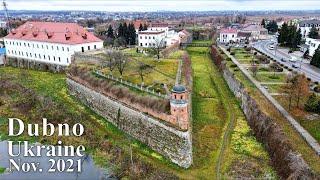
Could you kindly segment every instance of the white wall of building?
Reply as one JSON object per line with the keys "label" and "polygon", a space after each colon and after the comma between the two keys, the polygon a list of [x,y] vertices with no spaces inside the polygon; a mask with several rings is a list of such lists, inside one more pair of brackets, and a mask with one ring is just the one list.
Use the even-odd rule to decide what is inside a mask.
{"label": "white wall of building", "polygon": [[236,42],[237,40],[237,33],[220,33],[220,37],[219,39],[220,43],[229,43],[231,41]]}
{"label": "white wall of building", "polygon": [[29,41],[5,38],[4,40],[6,48],[6,55],[9,57],[13,57],[27,59],[34,61],[61,65],[64,66],[68,66],[71,62],[71,57],[75,52],[79,52],[103,48],[103,42],[96,42],[81,44],[77,44],[73,45],[69,44],[64,44],[52,43],[36,41]]}
{"label": "white wall of building", "polygon": [[318,39],[306,38],[306,40],[305,45],[306,43],[309,47],[309,56],[310,56],[312,57],[319,46],[320,44],[320,40]]}
{"label": "white wall of building", "polygon": [[150,47],[154,47],[158,46],[159,43],[162,42],[161,44],[164,44],[161,46],[165,46],[166,45],[165,38],[165,32],[159,33],[155,33],[155,31],[140,31],[138,35],[138,42],[140,47],[148,48]]}

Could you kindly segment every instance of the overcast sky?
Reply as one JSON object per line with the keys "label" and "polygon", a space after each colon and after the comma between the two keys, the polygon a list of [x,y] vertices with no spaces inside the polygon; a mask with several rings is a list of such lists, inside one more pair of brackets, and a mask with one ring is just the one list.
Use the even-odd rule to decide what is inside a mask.
{"label": "overcast sky", "polygon": [[191,0],[158,0],[154,1],[150,0],[130,0],[132,1],[124,0],[7,0],[8,8],[10,10],[85,10],[108,11],[156,11],[160,10],[181,11],[199,11],[222,10],[311,10],[320,9],[320,0],[295,0],[291,1],[265,0],[197,0],[199,1]]}

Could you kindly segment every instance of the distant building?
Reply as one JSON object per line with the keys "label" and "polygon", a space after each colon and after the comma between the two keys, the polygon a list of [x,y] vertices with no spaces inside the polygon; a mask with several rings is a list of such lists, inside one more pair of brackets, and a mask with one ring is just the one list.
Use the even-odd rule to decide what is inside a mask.
{"label": "distant building", "polygon": [[140,47],[146,47],[144,48],[160,46],[162,47],[166,45],[165,44],[166,42],[164,41],[165,37],[165,32],[163,31],[153,31],[148,30],[144,31],[140,31],[138,34],[138,42]]}
{"label": "distant building", "polygon": [[4,39],[7,57],[12,58],[18,58],[40,63],[53,64],[64,66],[68,66],[71,62],[72,55],[76,52],[81,52],[103,48],[103,41],[96,37],[91,33],[87,31],[82,27],[75,23],[40,22],[26,22],[26,23],[11,31]]}
{"label": "distant building", "polygon": [[301,30],[302,39],[303,38],[307,38],[310,31],[312,27],[315,27],[318,31],[320,27],[320,20],[304,20],[300,22],[299,23],[297,27],[298,28],[302,29]]}
{"label": "distant building", "polygon": [[220,30],[220,34],[219,41],[220,43],[224,43],[237,42],[238,40],[238,35],[237,37],[238,31],[239,30],[230,27],[229,28],[225,28]]}
{"label": "distant building", "polygon": [[249,38],[251,38],[248,40],[254,40],[267,39],[268,35],[268,31],[267,29],[262,27],[262,26],[254,24],[250,24],[246,26],[241,29],[240,28],[239,34],[240,32],[243,33],[249,33],[251,34]]}
{"label": "distant building", "polygon": [[309,52],[309,56],[311,57],[313,56],[315,52],[318,48],[320,44],[320,39],[318,39],[306,38],[306,42],[305,43],[308,47]]}
{"label": "distant building", "polygon": [[154,47],[168,47],[172,45],[177,43],[181,43],[183,41],[187,41],[186,37],[190,36],[190,32],[189,34],[186,30],[179,31],[181,32],[176,32],[173,30],[169,30],[168,24],[166,23],[153,23],[149,28],[148,26],[148,30],[138,32],[138,45],[141,47],[147,48]]}

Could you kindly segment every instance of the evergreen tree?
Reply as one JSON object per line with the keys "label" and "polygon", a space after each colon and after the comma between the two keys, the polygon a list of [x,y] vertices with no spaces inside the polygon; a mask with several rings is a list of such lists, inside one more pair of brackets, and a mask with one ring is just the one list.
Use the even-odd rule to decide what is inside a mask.
{"label": "evergreen tree", "polygon": [[124,29],[122,23],[120,23],[118,28],[118,32],[117,36],[118,38],[123,37],[124,37]]}
{"label": "evergreen tree", "polygon": [[265,18],[264,20],[263,18],[261,24],[265,29],[266,25]]}
{"label": "evergreen tree", "polygon": [[139,31],[142,31],[143,30],[143,26],[140,22]]}
{"label": "evergreen tree", "polygon": [[319,37],[317,29],[314,27],[312,27],[308,35],[309,38],[317,39]]}
{"label": "evergreen tree", "polygon": [[310,64],[319,68],[320,68],[320,49],[318,48],[315,52],[310,63]]}
{"label": "evergreen tree", "polygon": [[4,37],[8,35],[8,32],[6,28],[0,28],[0,37]]}
{"label": "evergreen tree", "polygon": [[128,41],[129,39],[128,43],[131,45],[135,45],[136,41],[136,33],[135,28],[133,23],[130,23],[128,27]]}
{"label": "evergreen tree", "polygon": [[269,32],[274,33],[278,31],[278,26],[276,22],[276,21],[273,20],[267,24],[266,27],[267,28]]}
{"label": "evergreen tree", "polygon": [[124,37],[125,39],[127,44],[129,44],[129,35],[127,23],[125,22],[123,26]]}
{"label": "evergreen tree", "polygon": [[110,38],[114,39],[115,37],[114,35],[114,31],[111,25],[109,25],[107,32],[107,37]]}
{"label": "evergreen tree", "polygon": [[290,47],[295,48],[299,47],[298,46],[301,42],[302,37],[300,27],[297,32],[296,30],[296,27],[294,26],[293,25],[294,30],[294,34],[292,42],[292,46]]}
{"label": "evergreen tree", "polygon": [[287,43],[286,42],[288,38],[288,30],[289,32],[288,25],[285,23],[284,23],[281,28],[280,31],[278,38],[278,43],[283,45]]}
{"label": "evergreen tree", "polygon": [[148,28],[147,24],[144,24],[143,26],[143,30],[147,30]]}

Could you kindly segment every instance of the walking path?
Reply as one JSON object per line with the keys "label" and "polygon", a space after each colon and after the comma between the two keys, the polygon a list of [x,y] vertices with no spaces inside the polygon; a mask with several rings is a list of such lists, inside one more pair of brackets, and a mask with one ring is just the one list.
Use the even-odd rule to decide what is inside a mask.
{"label": "walking path", "polygon": [[253,78],[249,72],[239,63],[237,59],[232,56],[225,48],[219,45],[218,47],[232,60],[234,64],[236,64],[245,76],[256,86],[259,90],[275,107],[288,121],[298,132],[305,140],[316,153],[320,156],[320,145],[298,122],[279,104],[270,94],[257,80]]}

